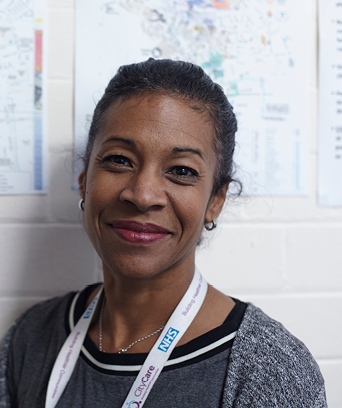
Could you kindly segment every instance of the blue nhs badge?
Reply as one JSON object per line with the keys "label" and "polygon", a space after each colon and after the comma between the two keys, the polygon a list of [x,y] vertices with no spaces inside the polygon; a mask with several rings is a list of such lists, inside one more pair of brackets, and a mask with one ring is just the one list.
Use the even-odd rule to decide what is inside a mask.
{"label": "blue nhs badge", "polygon": [[176,337],[178,335],[179,331],[170,327],[160,344],[158,348],[160,350],[164,352],[167,352],[172,343]]}

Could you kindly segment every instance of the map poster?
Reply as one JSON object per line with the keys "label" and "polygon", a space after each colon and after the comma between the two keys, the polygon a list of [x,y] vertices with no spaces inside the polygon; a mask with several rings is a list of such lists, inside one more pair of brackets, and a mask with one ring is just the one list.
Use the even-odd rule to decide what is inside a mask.
{"label": "map poster", "polygon": [[44,0],[1,0],[0,5],[0,195],[47,193],[47,176],[46,133],[44,129],[46,125],[44,118],[46,94],[44,83],[45,70],[44,33],[43,19],[45,15],[44,10]]}
{"label": "map poster", "polygon": [[239,129],[237,136],[236,161],[239,170],[237,176],[244,183],[246,194],[270,195],[307,195],[309,191],[309,167],[312,97],[310,89],[314,72],[314,47],[310,47],[314,14],[310,0],[165,0],[118,0],[106,1],[76,0],[75,140],[77,154],[82,154],[92,113],[108,82],[120,65],[146,60],[150,57],[187,60],[200,65],[213,79],[221,85],[233,106],[238,119]]}
{"label": "map poster", "polygon": [[319,5],[319,42],[320,46],[319,59],[319,130],[318,153],[318,203],[323,206],[342,206],[342,1],[332,0],[328,2],[320,0]]}

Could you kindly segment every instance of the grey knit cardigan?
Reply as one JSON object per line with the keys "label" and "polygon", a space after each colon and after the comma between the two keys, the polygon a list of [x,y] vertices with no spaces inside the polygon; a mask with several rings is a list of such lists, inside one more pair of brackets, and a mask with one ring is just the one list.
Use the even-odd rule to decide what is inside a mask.
{"label": "grey knit cardigan", "polygon": [[[294,408],[320,408],[327,407],[325,394],[324,381],[317,364],[303,343],[290,334],[283,326],[266,315],[259,309],[249,303],[233,344],[229,360],[223,397],[222,408],[246,408],[250,407],[275,408],[289,407]],[[11,338],[16,326],[15,323],[3,342],[0,360],[0,408],[12,408],[8,391],[6,375],[7,362]]]}
{"label": "grey knit cardigan", "polygon": [[297,408],[320,408],[327,407],[325,392],[324,381],[317,364],[304,344],[292,335],[278,322],[270,318],[259,309],[249,304],[233,344],[229,361],[222,408],[258,407],[269,408],[282,408],[286,407]]}

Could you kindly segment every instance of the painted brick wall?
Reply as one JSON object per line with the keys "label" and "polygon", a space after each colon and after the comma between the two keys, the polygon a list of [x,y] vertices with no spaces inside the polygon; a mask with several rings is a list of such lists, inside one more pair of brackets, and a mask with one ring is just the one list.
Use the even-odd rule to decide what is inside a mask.
{"label": "painted brick wall", "polygon": [[[342,350],[341,346],[342,330],[342,249],[342,208],[319,208],[316,204],[316,174],[317,152],[316,129],[314,120],[311,135],[311,167],[312,179],[310,195],[305,198],[277,198],[270,196],[236,200],[228,203],[224,213],[219,220],[219,228],[213,233],[206,233],[204,242],[198,253],[198,264],[208,281],[224,292],[257,305],[272,317],[282,322],[291,332],[304,341],[320,364],[326,382],[329,408],[342,408]],[[73,76],[74,12],[72,0],[49,0],[48,47],[48,125],[50,173],[50,193],[44,196],[0,196],[0,256],[2,267],[0,275],[0,339],[4,335],[13,320],[28,307],[38,301],[71,290],[80,289],[86,284],[100,280],[99,261],[82,229],[81,216],[77,206],[78,194],[71,189],[73,182]],[[312,90],[313,101],[312,110],[314,119],[317,89],[315,75],[313,75]],[[309,45],[315,50],[315,22],[313,21],[313,43]],[[317,63],[313,57],[313,73]]]}

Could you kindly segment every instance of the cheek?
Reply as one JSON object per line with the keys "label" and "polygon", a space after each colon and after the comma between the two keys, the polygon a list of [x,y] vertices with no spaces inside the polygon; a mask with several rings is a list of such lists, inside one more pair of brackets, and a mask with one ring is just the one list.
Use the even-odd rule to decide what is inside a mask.
{"label": "cheek", "polygon": [[111,173],[101,173],[92,177],[91,177],[86,187],[86,199],[92,212],[96,212],[99,211],[101,206],[105,206],[109,204],[117,195],[120,188],[120,179],[114,179]]}
{"label": "cheek", "polygon": [[199,235],[202,231],[205,215],[207,204],[206,196],[205,191],[199,191],[194,194],[194,191],[188,191],[182,194],[177,194],[177,199],[175,204],[174,202],[174,207],[177,217],[180,221],[183,230],[183,234],[192,236]]}
{"label": "cheek", "polygon": [[112,196],[113,190],[108,182],[107,178],[102,178],[90,177],[86,186],[85,197],[84,224],[85,229],[89,237],[95,246],[95,237],[100,234],[99,223],[99,219],[100,215],[104,208],[106,208],[112,200]]}

